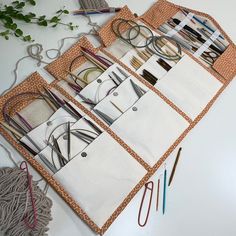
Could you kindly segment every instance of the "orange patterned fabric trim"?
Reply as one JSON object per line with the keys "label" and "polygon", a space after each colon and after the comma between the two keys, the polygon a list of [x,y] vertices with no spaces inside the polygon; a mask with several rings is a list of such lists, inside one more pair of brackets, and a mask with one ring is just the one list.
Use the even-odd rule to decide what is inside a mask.
{"label": "orange patterned fabric trim", "polygon": [[160,0],[154,4],[151,8],[140,17],[146,23],[156,29],[157,28],[161,25],[166,22],[166,20],[170,18],[176,14],[180,9],[176,6],[174,5],[170,5],[167,1],[163,0]]}
{"label": "orange patterned fabric trim", "polygon": [[229,46],[226,50],[221,56],[214,64],[213,67],[219,74],[225,78],[229,79],[233,79],[236,75],[236,46],[234,45],[229,45]]}

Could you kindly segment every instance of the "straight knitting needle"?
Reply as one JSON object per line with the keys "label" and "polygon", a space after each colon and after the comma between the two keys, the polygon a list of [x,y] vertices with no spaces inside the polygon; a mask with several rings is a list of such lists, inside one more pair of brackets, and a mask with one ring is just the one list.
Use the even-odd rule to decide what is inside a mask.
{"label": "straight knitting needle", "polygon": [[177,165],[179,160],[182,149],[183,148],[179,148],[175,161],[171,174],[169,180],[168,186],[170,186],[172,182],[173,178],[175,174]]}
{"label": "straight knitting needle", "polygon": [[166,168],[164,172],[164,176],[163,191],[163,205],[162,209],[163,215],[165,214],[166,206],[166,188],[167,176],[167,172]]}
{"label": "straight knitting needle", "polygon": [[72,159],[71,158],[71,143],[70,128],[70,122],[68,122],[67,127],[67,150],[68,160]]}
{"label": "straight knitting needle", "polygon": [[84,116],[83,120],[84,119],[88,125],[92,128],[100,135],[102,132],[95,124],[86,118]]}

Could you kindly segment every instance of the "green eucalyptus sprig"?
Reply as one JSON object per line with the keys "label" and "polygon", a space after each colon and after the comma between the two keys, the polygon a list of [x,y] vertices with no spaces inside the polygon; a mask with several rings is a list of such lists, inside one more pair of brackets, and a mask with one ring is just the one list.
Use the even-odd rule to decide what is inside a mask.
{"label": "green eucalyptus sprig", "polygon": [[67,23],[63,23],[61,17],[65,15],[69,14],[69,11],[64,8],[57,11],[55,15],[50,18],[45,15],[38,16],[32,12],[24,12],[24,9],[27,4],[34,6],[36,5],[36,0],[26,0],[22,1],[14,1],[9,5],[0,5],[0,36],[8,40],[10,36],[15,36],[25,41],[30,42],[34,41],[30,35],[25,35],[22,29],[18,26],[17,21],[22,21],[26,23],[32,24],[36,24],[43,27],[51,26],[52,27],[56,27],[59,25],[63,25],[67,27],[71,30],[73,30],[78,27],[71,22]]}

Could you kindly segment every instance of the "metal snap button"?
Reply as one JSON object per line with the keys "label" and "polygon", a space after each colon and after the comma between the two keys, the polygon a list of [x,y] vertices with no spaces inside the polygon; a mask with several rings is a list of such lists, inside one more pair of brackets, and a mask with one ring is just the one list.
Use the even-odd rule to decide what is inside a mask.
{"label": "metal snap button", "polygon": [[87,155],[87,153],[86,152],[82,152],[81,155],[82,157],[86,157]]}

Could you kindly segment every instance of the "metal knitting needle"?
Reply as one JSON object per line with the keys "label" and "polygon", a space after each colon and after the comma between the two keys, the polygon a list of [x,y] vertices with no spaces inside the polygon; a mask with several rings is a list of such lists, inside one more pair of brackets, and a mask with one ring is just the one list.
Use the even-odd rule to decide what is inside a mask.
{"label": "metal knitting needle", "polygon": [[108,75],[110,79],[114,82],[115,86],[118,87],[120,85],[109,75]]}
{"label": "metal knitting needle", "polygon": [[66,106],[68,106],[68,108],[76,114],[79,119],[83,117],[82,116],[70,103],[65,100],[64,101]]}
{"label": "metal knitting needle", "polygon": [[[59,152],[62,154],[58,143],[56,138],[52,135],[52,138],[54,146],[57,150]],[[57,154],[59,162],[61,167],[65,166],[67,163],[65,160],[58,155]]]}
{"label": "metal knitting needle", "polygon": [[72,130],[72,134],[81,140],[88,144],[92,143],[90,141],[86,141],[88,140],[84,138],[80,133],[73,131]]}
{"label": "metal knitting needle", "polygon": [[48,145],[51,149],[57,153],[57,155],[58,155],[65,161],[66,161],[67,164],[68,162],[64,156],[49,142],[45,140],[46,141],[44,141],[46,145]]}
{"label": "metal knitting needle", "polygon": [[92,128],[100,135],[103,131],[98,128],[95,124],[86,118],[84,116],[83,120],[84,119],[88,125]]}
{"label": "metal knitting needle", "polygon": [[120,85],[123,81],[113,70],[112,72],[112,73],[118,81]]}
{"label": "metal knitting needle", "polygon": [[57,108],[53,102],[47,97],[39,90],[38,91],[41,95],[42,97],[52,110],[55,112],[57,111]]}
{"label": "metal knitting needle", "polygon": [[47,88],[43,87],[45,91],[48,96],[49,98],[50,96],[50,100],[56,108],[57,109],[58,109],[62,106],[61,105],[57,103],[59,102],[55,100],[55,99]]}
{"label": "metal knitting needle", "polygon": [[143,95],[144,94],[140,87],[131,80],[130,81],[132,86],[134,90],[138,97],[139,98],[141,98]]}
{"label": "metal knitting needle", "polygon": [[85,137],[83,138],[91,142],[94,141],[95,138],[87,134],[80,131],[77,131],[77,133],[78,133],[83,137]]}
{"label": "metal knitting needle", "polygon": [[110,126],[114,121],[114,120],[104,113],[96,109],[94,109],[94,112],[103,120]]}
{"label": "metal knitting needle", "polygon": [[51,162],[49,162],[47,158],[41,153],[38,154],[39,157],[46,166],[55,174],[57,171],[56,167],[51,164]]}
{"label": "metal knitting needle", "polygon": [[124,70],[123,71],[120,67],[116,67],[119,72],[126,78],[130,77],[129,76],[129,75],[126,74]]}

